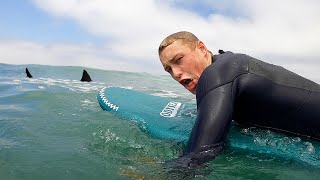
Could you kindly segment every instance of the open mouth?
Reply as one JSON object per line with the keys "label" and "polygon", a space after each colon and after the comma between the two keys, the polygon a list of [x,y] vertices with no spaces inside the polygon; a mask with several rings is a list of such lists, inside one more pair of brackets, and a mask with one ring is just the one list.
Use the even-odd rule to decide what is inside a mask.
{"label": "open mouth", "polygon": [[193,79],[186,79],[182,81],[182,84],[185,85],[189,86],[191,84],[192,80]]}

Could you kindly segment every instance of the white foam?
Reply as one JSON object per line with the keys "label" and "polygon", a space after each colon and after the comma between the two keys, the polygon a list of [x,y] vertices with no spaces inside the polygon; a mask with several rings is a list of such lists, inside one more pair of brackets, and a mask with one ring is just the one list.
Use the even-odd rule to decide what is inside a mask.
{"label": "white foam", "polygon": [[166,97],[177,98],[182,96],[173,91],[163,90],[159,91],[161,92],[153,93],[152,95],[163,97]]}
{"label": "white foam", "polygon": [[[23,83],[34,84],[39,84],[38,87],[39,89],[43,89],[47,86],[56,86],[60,87],[65,88],[71,91],[88,92],[93,92],[97,91],[107,85],[105,83],[97,82],[82,82],[78,80],[71,80],[61,79],[43,78],[39,78],[37,79],[28,79]],[[6,84],[10,83],[15,84],[17,83],[10,82],[6,82]]]}

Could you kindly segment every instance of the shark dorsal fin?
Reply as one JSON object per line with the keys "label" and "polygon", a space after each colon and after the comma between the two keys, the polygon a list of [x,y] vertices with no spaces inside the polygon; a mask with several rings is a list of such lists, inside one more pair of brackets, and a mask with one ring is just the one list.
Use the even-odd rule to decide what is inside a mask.
{"label": "shark dorsal fin", "polygon": [[26,70],[26,74],[28,78],[32,78],[33,77],[29,71],[27,67]]}
{"label": "shark dorsal fin", "polygon": [[85,69],[84,71],[83,69],[83,74],[81,80],[79,81],[86,82],[91,82],[92,80],[90,76]]}

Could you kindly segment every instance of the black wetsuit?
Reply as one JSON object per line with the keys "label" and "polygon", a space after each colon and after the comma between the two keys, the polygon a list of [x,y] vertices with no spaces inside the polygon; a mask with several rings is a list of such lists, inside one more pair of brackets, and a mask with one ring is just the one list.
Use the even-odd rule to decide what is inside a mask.
{"label": "black wetsuit", "polygon": [[236,54],[229,52],[222,54],[213,56],[214,63],[205,69],[199,80],[197,87],[197,106],[198,112],[197,119],[189,139],[186,151],[184,153],[183,157],[189,157],[193,163],[198,164],[213,158],[224,148],[224,141],[230,127],[231,121],[233,120],[240,124],[273,129],[289,133],[311,137],[316,139],[320,139],[320,85],[298,75],[279,66],[272,65],[243,54]]}

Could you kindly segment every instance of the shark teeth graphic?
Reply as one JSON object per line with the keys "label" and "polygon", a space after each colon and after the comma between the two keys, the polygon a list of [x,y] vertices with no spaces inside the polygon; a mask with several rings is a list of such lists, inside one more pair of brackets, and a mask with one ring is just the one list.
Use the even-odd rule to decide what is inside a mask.
{"label": "shark teeth graphic", "polygon": [[109,107],[109,108],[113,110],[118,111],[119,107],[116,105],[110,102],[105,96],[104,92],[106,88],[106,87],[102,89],[101,88],[99,95],[103,103]]}

